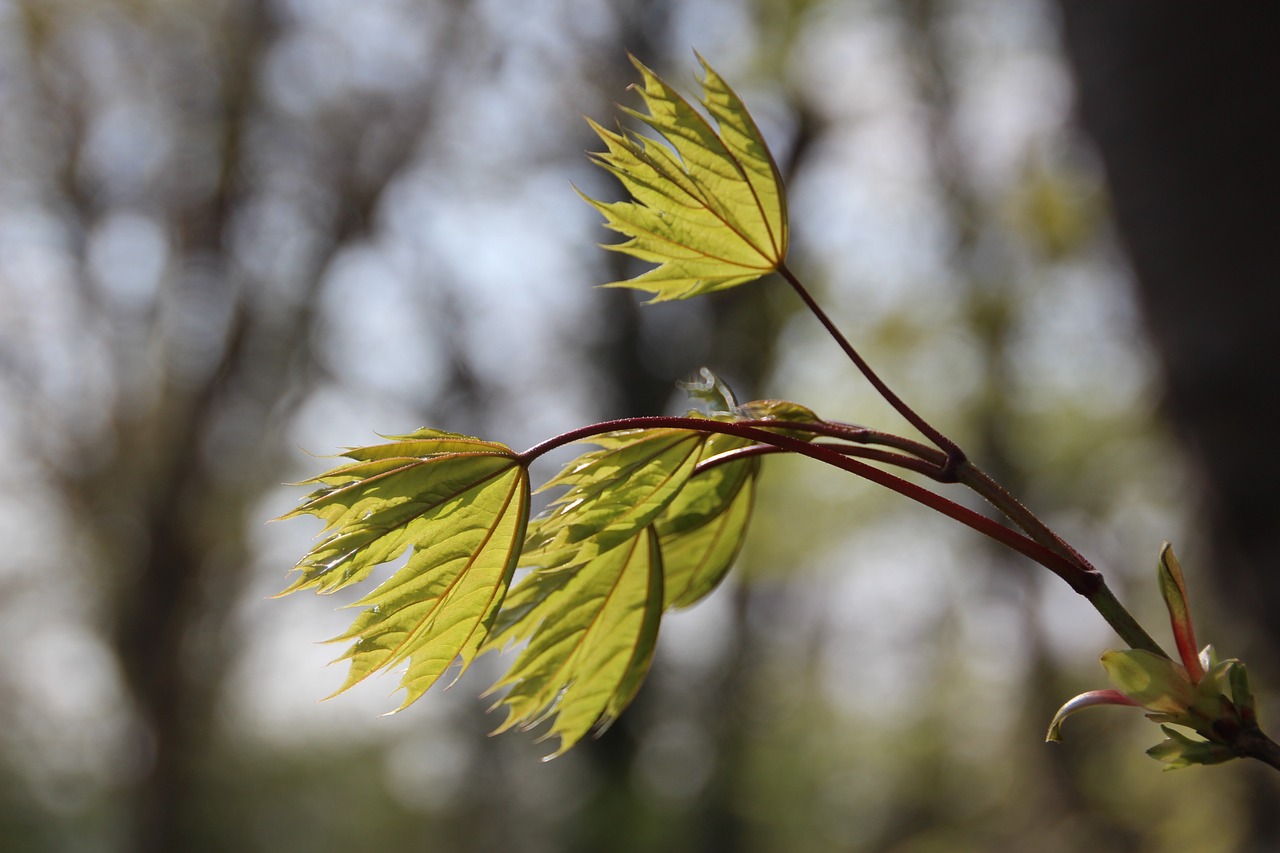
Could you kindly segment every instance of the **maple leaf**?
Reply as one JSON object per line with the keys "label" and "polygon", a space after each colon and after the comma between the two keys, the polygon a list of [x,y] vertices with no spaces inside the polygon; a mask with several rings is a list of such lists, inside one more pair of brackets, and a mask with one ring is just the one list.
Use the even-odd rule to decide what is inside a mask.
{"label": "maple leaf", "polygon": [[747,283],[780,268],[788,249],[788,227],[785,197],[779,171],[757,127],[739,97],[699,55],[704,74],[702,102],[719,129],[647,67],[632,57],[644,84],[638,90],[650,112],[646,114],[620,107],[662,135],[671,145],[625,132],[612,132],[587,119],[608,149],[591,155],[592,160],[618,178],[635,200],[605,203],[582,196],[605,216],[605,226],[630,238],[622,243],[604,246],[659,265],[634,279],[606,284],[652,291],[655,301],[682,299]]}
{"label": "maple leaf", "polygon": [[[761,468],[758,456],[714,464],[755,442],[727,434],[710,434],[702,449],[698,464],[714,466],[693,475],[654,523],[664,560],[664,585],[667,608],[686,608],[698,602],[716,588],[728,572],[742,546],[753,506],[755,485]],[[717,376],[703,368],[704,383],[685,383],[701,399],[715,391],[712,402],[722,401],[733,411],[714,414],[712,419],[816,423],[820,420],[808,407],[782,400],[763,400],[734,405],[732,393]],[[778,432],[809,441],[813,434],[783,428]]]}
{"label": "maple leaf", "polygon": [[684,429],[635,429],[602,434],[587,440],[600,448],[580,455],[538,491],[565,485],[569,489],[552,503],[550,510],[531,524],[521,564],[549,568],[585,562],[625,541],[650,524],[681,491],[697,463],[708,434]]}
{"label": "maple leaf", "polygon": [[372,674],[408,662],[400,685],[407,693],[401,708],[416,700],[460,657],[464,670],[489,634],[511,580],[525,534],[531,502],[527,470],[516,454],[500,444],[434,430],[421,430],[378,446],[348,449],[344,455],[354,461],[307,481],[321,486],[284,519],[309,513],[326,521],[323,538],[294,568],[300,575],[281,595],[307,589],[328,594],[365,580],[376,566],[396,559],[411,549],[407,563],[351,607],[364,608],[349,629],[330,642],[354,641],[339,660],[351,661],[348,676],[338,694]]}
{"label": "maple leaf", "polygon": [[547,759],[563,754],[591,730],[600,733],[617,718],[635,696],[652,660],[663,605],[661,556],[653,529],[646,526],[619,545],[568,568],[535,570],[512,591],[509,611],[519,617],[495,632],[494,641],[527,642],[508,671],[488,692],[510,688],[494,707],[507,707],[508,717],[495,733],[518,727],[528,730],[551,718],[551,726],[541,739],[559,736],[559,747]]}
{"label": "maple leaf", "polygon": [[[754,502],[754,484],[759,471],[759,459],[753,458],[724,464],[693,476],[653,525],[659,537],[664,563],[665,608],[687,608],[705,597],[722,581],[740,550]],[[700,462],[751,444],[749,440],[721,434],[709,436],[702,451]]]}

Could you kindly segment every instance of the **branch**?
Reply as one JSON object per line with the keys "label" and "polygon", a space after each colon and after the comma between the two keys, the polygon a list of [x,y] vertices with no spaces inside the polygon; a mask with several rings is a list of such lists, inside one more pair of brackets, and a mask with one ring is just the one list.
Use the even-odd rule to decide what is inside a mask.
{"label": "branch", "polygon": [[774,432],[778,422],[770,421],[725,422],[699,418],[658,416],[627,418],[603,422],[574,429],[539,444],[519,455],[525,465],[547,452],[570,443],[606,433],[628,429],[665,428],[729,434],[818,460],[885,487],[953,519],[1028,557],[1060,577],[1078,593],[1091,600],[1105,584],[1097,570],[1086,570],[1023,534],[924,488],[838,451]]}

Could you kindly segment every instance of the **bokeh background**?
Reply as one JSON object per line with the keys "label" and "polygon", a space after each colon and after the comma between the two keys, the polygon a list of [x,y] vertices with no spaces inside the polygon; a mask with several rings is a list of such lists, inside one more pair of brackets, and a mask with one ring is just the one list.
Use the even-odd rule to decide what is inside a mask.
{"label": "bokeh background", "polygon": [[0,849],[7,851],[664,851],[1273,851],[1279,844],[1276,773],[1241,763],[1165,774],[1141,753],[1159,737],[1140,715],[1101,710],[1070,721],[1064,746],[1041,743],[1052,710],[1074,693],[1104,685],[1097,654],[1118,642],[1088,606],[1044,571],[893,495],[802,460],[769,459],[751,537],[733,577],[705,603],[666,620],[653,672],[634,706],[609,733],[548,764],[530,736],[492,737],[480,693],[495,661],[393,717],[392,677],[320,703],[343,679],[330,638],[349,622],[342,597],[271,599],[317,529],[307,520],[268,525],[301,497],[296,482],[328,464],[314,456],[427,424],[525,446],[593,419],[683,410],[675,382],[711,365],[745,398],[795,398],[827,417],[902,429],[787,290],[771,280],[688,303],[643,307],[633,293],[591,287],[639,270],[594,244],[611,239],[570,185],[602,198],[620,193],[581,153],[595,146],[581,114],[608,123],[631,78],[628,50],[686,90],[696,89],[694,47],[740,90],[772,145],[789,183],[795,268],[888,381],[1099,564],[1134,611],[1166,640],[1153,572],[1160,540],[1174,540],[1187,567],[1202,639],[1247,660],[1273,728],[1280,641],[1275,435],[1280,198],[1276,23],[1218,11],[1168,20],[1163,4],[905,0],[524,0],[12,0],[0,3],[0,685]]}

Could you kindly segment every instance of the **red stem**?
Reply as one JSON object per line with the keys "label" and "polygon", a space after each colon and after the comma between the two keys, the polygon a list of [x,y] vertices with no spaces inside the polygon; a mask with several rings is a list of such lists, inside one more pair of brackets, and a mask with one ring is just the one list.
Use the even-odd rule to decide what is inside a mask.
{"label": "red stem", "polygon": [[[811,445],[826,448],[841,454],[884,463],[911,470],[934,479],[940,477],[940,465],[902,454],[873,448],[853,446],[828,442],[811,442]],[[699,462],[694,471],[695,475],[720,465],[748,457],[789,452],[777,446],[757,444],[724,452]]]}
{"label": "red stem", "polygon": [[[1091,598],[1104,583],[1099,572],[1084,569],[1024,535],[929,490],[833,449],[773,432],[777,422],[767,421],[725,422],[699,418],[657,416],[626,418],[580,427],[538,444],[518,456],[524,464],[558,447],[603,433],[633,429],[657,428],[680,429],[733,435],[809,457],[849,472],[887,488],[953,519],[1026,556],[1056,574],[1081,595]],[[804,426],[792,424],[792,429]]]}
{"label": "red stem", "polygon": [[903,451],[940,469],[945,468],[947,461],[946,454],[928,445],[893,434],[862,426],[835,421],[793,421],[769,420],[770,429],[799,431],[836,438],[861,444],[876,444],[894,448]]}
{"label": "red stem", "polygon": [[965,455],[958,445],[938,430],[896,395],[861,356],[793,273],[785,264],[780,264],[776,270],[789,284],[861,373],[875,389],[903,418],[947,455],[947,462],[943,470],[944,482],[953,482],[951,474],[965,460]]}

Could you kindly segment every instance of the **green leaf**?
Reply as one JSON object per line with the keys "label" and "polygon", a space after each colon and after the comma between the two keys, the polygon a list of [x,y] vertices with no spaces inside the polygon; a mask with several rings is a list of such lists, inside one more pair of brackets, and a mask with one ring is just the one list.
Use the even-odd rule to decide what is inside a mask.
{"label": "green leaf", "polygon": [[[666,608],[683,608],[695,604],[716,588],[726,575],[741,548],[754,502],[754,490],[760,467],[757,457],[718,463],[692,477],[655,523],[660,539],[665,569]],[[733,420],[740,420],[818,423],[820,419],[807,407],[786,401],[764,400],[733,406]],[[706,463],[720,456],[752,445],[753,441],[723,434],[713,434],[707,439],[699,463]],[[813,433],[796,430],[777,429],[773,431],[803,440],[813,439]],[[724,385],[704,368],[704,377],[711,388]]]}
{"label": "green leaf", "polygon": [[400,684],[407,693],[402,708],[417,699],[460,657],[465,670],[490,632],[512,576],[526,531],[530,502],[528,474],[521,460],[503,445],[437,431],[423,430],[374,447],[350,449],[344,454],[355,461],[308,481],[322,486],[285,518],[311,513],[327,522],[322,539],[296,566],[299,576],[281,595],[308,588],[326,594],[366,579],[374,567],[395,559],[412,549],[406,564],[352,607],[364,608],[347,631],[330,641],[355,641],[339,660],[351,661],[348,676],[338,694],[374,672],[409,662]]}
{"label": "green leaf", "polygon": [[1211,663],[1195,689],[1196,699],[1193,707],[1194,729],[1209,737],[1213,735],[1215,721],[1226,719],[1238,725],[1256,721],[1254,703],[1243,663],[1236,658],[1217,661],[1212,646],[1207,646],[1203,658]]}
{"label": "green leaf", "polygon": [[1194,765],[1209,765],[1221,763],[1236,758],[1231,748],[1223,744],[1191,738],[1168,726],[1161,725],[1161,729],[1168,738],[1147,751],[1148,755],[1166,764],[1165,770],[1179,769]]}
{"label": "green leaf", "polygon": [[718,126],[718,133],[705,117],[649,69],[631,57],[642,78],[641,94],[649,114],[622,109],[662,135],[671,145],[627,133],[614,133],[588,120],[608,150],[592,155],[593,160],[620,180],[635,201],[606,203],[582,197],[604,215],[607,227],[630,238],[622,243],[605,247],[660,265],[634,279],[607,284],[651,291],[656,301],[686,298],[752,281],[779,268],[785,259],[788,243],[786,203],[779,171],[759,131],[740,99],[700,56],[704,73],[702,102]]}
{"label": "green leaf", "polygon": [[1227,672],[1232,701],[1236,707],[1242,723],[1246,725],[1256,725],[1256,703],[1250,685],[1245,666],[1242,662],[1233,661]]}
{"label": "green leaf", "polygon": [[1101,657],[1101,661],[1114,687],[1149,712],[1167,717],[1167,721],[1176,721],[1186,716],[1189,708],[1195,703],[1195,689],[1188,678],[1185,668],[1165,657],[1143,650],[1108,650]]}
{"label": "green leaf", "polygon": [[[549,758],[562,754],[591,730],[602,731],[623,711],[636,694],[652,660],[662,609],[662,563],[656,535],[646,527],[621,544],[569,569],[536,570],[513,590],[504,613],[504,623],[488,644],[529,642],[508,671],[488,692],[510,688],[494,707],[506,707],[509,715],[495,733],[515,727],[530,729],[553,717],[550,729],[542,739],[559,736],[559,747]],[[516,617],[505,616],[509,609]]]}
{"label": "green leaf", "polygon": [[621,544],[649,525],[680,492],[695,468],[708,435],[697,431],[665,428],[627,430],[599,435],[588,440],[601,448],[581,455],[541,488],[568,486],[568,491],[554,502],[550,510],[531,524],[521,564],[549,568],[585,563]]}
{"label": "green leaf", "polygon": [[[758,421],[775,421],[793,423],[819,424],[823,421],[809,408],[800,404],[783,400],[760,400],[748,402],[736,407],[735,412],[739,419]],[[812,440],[815,435],[811,432],[794,429],[784,429],[761,426],[775,433],[806,441]]]}
{"label": "green leaf", "polygon": [[[705,597],[722,581],[740,550],[754,501],[754,484],[759,471],[759,460],[752,458],[718,465],[691,477],[655,524],[663,556],[664,568],[665,608],[688,607]],[[748,440],[715,433],[706,440],[700,462],[753,443]]]}

